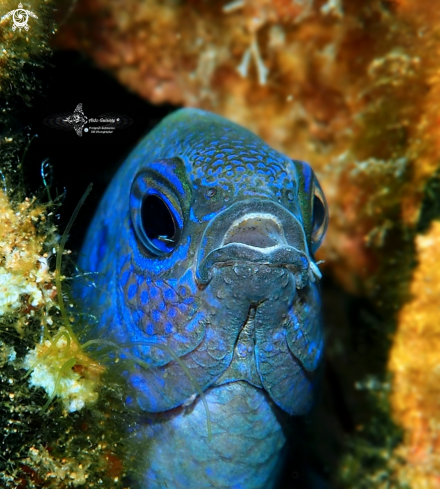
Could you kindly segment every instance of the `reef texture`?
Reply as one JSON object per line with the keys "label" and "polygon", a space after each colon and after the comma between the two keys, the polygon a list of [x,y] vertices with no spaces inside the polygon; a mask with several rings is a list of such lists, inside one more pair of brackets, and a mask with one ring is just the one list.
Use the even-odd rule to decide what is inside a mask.
{"label": "reef texture", "polygon": [[[115,454],[122,430],[116,428],[112,421],[106,419],[119,402],[114,396],[115,384],[104,388],[109,395],[100,399],[100,408],[91,412],[85,409],[96,403],[103,387],[100,380],[105,369],[86,354],[60,312],[60,277],[60,268],[53,270],[53,249],[63,253],[58,244],[59,236],[53,222],[53,205],[42,204],[34,198],[16,202],[0,190],[0,450],[2,454],[0,462],[0,486],[6,489],[32,487],[58,488],[83,486],[92,487],[104,485],[110,488],[120,487],[121,463]],[[92,430],[85,423],[93,423]],[[107,406],[112,398],[112,408]],[[63,403],[55,402],[58,397]]]}
{"label": "reef texture", "polygon": [[389,368],[394,375],[391,403],[396,421],[405,428],[404,443],[398,447],[396,453],[409,462],[402,470],[403,476],[413,488],[440,488],[440,309],[440,221],[433,221],[427,233],[417,236],[416,243],[418,264],[414,272],[410,291],[412,298],[399,312],[399,320],[390,355]]}
{"label": "reef texture", "polygon": [[[104,380],[104,369],[84,351],[71,327],[70,301],[64,304],[68,291],[60,256],[67,257],[55,223],[57,204],[50,197],[50,189],[46,187],[40,197],[26,197],[23,166],[26,152],[34,137],[30,128],[21,126],[16,114],[32,104],[32,97],[42,89],[35,69],[44,67],[51,52],[48,41],[54,31],[53,8],[49,2],[36,0],[24,2],[23,8],[32,11],[37,17],[28,17],[28,29],[13,29],[12,11],[17,11],[19,1],[0,0],[0,454],[0,487],[7,489],[87,487],[106,487],[114,489],[122,487],[123,472],[119,446],[123,430],[117,423],[121,416],[113,416],[113,410],[119,408],[121,396],[115,384]],[[90,411],[89,407],[97,404],[100,408]],[[23,22],[24,16],[21,12],[18,22]]]}
{"label": "reef texture", "polygon": [[37,77],[38,69],[43,67],[47,61],[43,58],[50,54],[49,37],[56,32],[52,16],[53,6],[50,0],[24,2],[23,9],[33,13],[28,18],[26,25],[22,27],[14,27],[14,14],[17,23],[24,22],[24,14],[19,12],[10,14],[17,11],[19,2],[12,0],[0,0],[0,85],[1,117],[12,110],[16,109],[17,100],[22,101],[29,105],[34,94],[39,91],[40,85]]}
{"label": "reef texture", "polygon": [[[49,272],[47,260],[48,254],[43,252],[43,237],[37,234],[35,224],[46,219],[44,206],[35,204],[35,200],[26,199],[17,206],[12,207],[4,191],[0,190],[0,316],[19,310],[25,305],[30,310],[41,307],[52,300],[56,294],[52,276]],[[23,300],[24,295],[28,300]]]}
{"label": "reef texture", "polygon": [[[412,301],[398,314],[400,308],[407,299],[414,258],[414,242],[426,186],[440,164],[440,11],[435,3],[428,0],[365,0],[357,2],[338,0],[309,0],[295,2],[288,0],[187,1],[133,0],[110,2],[106,0],[79,0],[63,7],[69,17],[54,39],[56,47],[79,50],[93,59],[98,66],[111,72],[125,86],[154,103],[168,102],[211,110],[247,127],[258,134],[272,146],[293,158],[308,160],[317,171],[329,203],[331,226],[320,257],[327,261],[322,271],[348,292],[368,299],[382,317],[371,347],[363,342],[363,357],[352,344],[345,344],[364,374],[368,375],[368,360],[383,364],[373,370],[379,385],[387,385],[387,351],[397,320],[399,324],[397,344],[406,324],[404,318],[415,305]],[[395,418],[407,431],[398,453],[411,466],[414,462],[412,430],[403,412],[420,413],[420,426],[429,424],[433,391],[416,408],[410,399],[399,397],[398,391],[411,391],[412,380],[398,372],[413,371],[410,355],[397,361],[393,350],[392,370],[396,375],[392,406]],[[337,357],[331,335],[339,336],[339,326],[329,330],[328,361]],[[433,487],[432,476],[420,469],[417,487]],[[417,354],[425,369],[432,368],[427,351],[423,349]],[[420,447],[435,443],[435,429],[421,431],[427,439]],[[374,436],[377,452],[383,453],[383,440],[379,428]],[[370,426],[387,425],[377,421],[388,409],[388,400],[375,413],[381,413]],[[354,377],[353,381],[373,391],[375,383]],[[396,469],[402,483],[413,480],[409,468],[406,475]],[[382,475],[373,486],[367,481],[355,487],[382,487]],[[423,342],[429,350],[429,332],[425,330]],[[432,291],[440,279],[433,275]],[[427,294],[425,285],[416,294]],[[351,327],[353,335],[359,325],[353,323]],[[351,379],[350,368],[342,374]]]}

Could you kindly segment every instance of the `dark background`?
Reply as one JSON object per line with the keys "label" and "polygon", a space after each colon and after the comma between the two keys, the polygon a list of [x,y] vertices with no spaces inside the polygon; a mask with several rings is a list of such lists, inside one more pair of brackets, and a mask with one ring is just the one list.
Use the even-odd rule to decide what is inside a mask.
{"label": "dark background", "polygon": [[[168,105],[159,106],[150,104],[129,92],[106,73],[96,68],[78,53],[61,51],[54,54],[46,68],[38,75],[43,77],[42,95],[35,97],[31,108],[27,108],[17,115],[21,126],[29,129],[30,134],[34,136],[23,161],[26,187],[33,193],[41,194],[44,187],[41,171],[41,164],[46,160],[46,173],[50,175],[47,180],[52,180],[51,189],[52,197],[65,193],[63,204],[59,209],[58,225],[62,231],[70,218],[75,207],[90,183],[93,183],[93,188],[75,222],[67,247],[77,252],[84,236],[87,226],[104,191],[118,167],[140,139],[168,114],[178,108]],[[117,130],[112,134],[97,134],[83,133],[82,137],[77,136],[74,130],[67,131],[49,127],[42,122],[46,117],[67,112],[73,112],[78,103],[82,103],[84,114],[89,118],[97,118],[102,114],[108,112],[120,113],[132,119],[132,124],[126,128]]]}

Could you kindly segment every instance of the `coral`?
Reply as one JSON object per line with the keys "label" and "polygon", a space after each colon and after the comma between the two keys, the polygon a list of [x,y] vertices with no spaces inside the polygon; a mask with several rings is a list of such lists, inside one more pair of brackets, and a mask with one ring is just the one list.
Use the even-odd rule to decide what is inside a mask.
{"label": "coral", "polygon": [[[43,387],[50,396],[55,393],[62,398],[68,411],[72,412],[83,407],[86,402],[91,403],[97,401],[96,385],[104,369],[94,362],[83,352],[70,327],[62,326],[52,339],[49,332],[54,323],[54,309],[60,307],[56,281],[59,270],[54,272],[49,270],[49,261],[57,245],[58,253],[64,252],[58,248],[58,237],[56,227],[47,218],[50,206],[37,203],[36,197],[32,199],[26,198],[23,202],[13,205],[3,190],[0,190],[0,315],[10,319],[14,313],[20,315],[15,327],[19,334],[24,334],[31,319],[39,317],[44,332],[43,339],[25,357],[23,367],[30,370],[30,385],[37,387]],[[4,345],[4,355],[16,360],[9,347]],[[76,366],[80,373],[73,370]],[[58,379],[61,371],[64,375]]]}
{"label": "coral", "polygon": [[94,404],[97,400],[100,377],[105,368],[93,361],[82,351],[78,343],[71,341],[68,330],[62,327],[52,341],[47,340],[43,343],[37,344],[35,349],[29,352],[24,359],[23,367],[31,370],[30,385],[43,388],[50,397],[57,395],[62,399],[64,408],[70,413],[81,409],[87,404]]}
{"label": "coral", "polygon": [[[0,317],[20,312],[20,319],[15,326],[20,333],[26,332],[26,324],[36,313],[41,315],[41,322],[46,328],[53,325],[51,310],[58,306],[55,274],[49,270],[48,260],[53,251],[44,251],[51,249],[57,240],[56,228],[52,225],[47,226],[44,233],[38,232],[37,227],[45,224],[48,206],[36,203],[36,199],[27,198],[21,203],[14,206],[4,192],[0,189]],[[53,340],[46,339],[36,345],[35,349],[29,352],[24,359],[23,367],[31,371],[30,384],[36,387],[43,387],[50,396],[55,393],[63,399],[66,409],[70,412],[80,409],[87,403],[97,401],[96,383],[103,368],[91,361],[81,350],[80,346],[71,336],[67,328],[61,328]],[[72,370],[73,365],[57,380],[67,361],[84,366],[80,374]],[[4,355],[13,356],[6,345]]]}
{"label": "coral", "polygon": [[408,463],[402,469],[401,478],[407,480],[411,487],[440,488],[440,301],[440,269],[438,265],[440,261],[440,221],[433,221],[427,233],[416,236],[416,243],[418,264],[412,278],[410,292],[412,297],[399,312],[398,327],[394,338],[389,361],[389,369],[393,374],[391,401],[393,414],[397,422],[405,428],[405,436],[402,444],[397,448],[396,453]]}
{"label": "coral", "polygon": [[[28,199],[13,208],[4,191],[0,189],[0,288],[1,292],[0,303],[0,315],[15,311],[22,308],[25,303],[29,309],[45,306],[52,307],[56,289],[53,276],[49,271],[48,262],[48,253],[43,251],[43,236],[37,233],[36,225],[40,221],[44,222],[46,218],[46,207],[42,205],[36,205],[35,199]],[[23,296],[27,297],[26,301],[21,300]],[[54,233],[52,228],[49,232]]]}
{"label": "coral", "polygon": [[[0,326],[0,427],[2,433],[0,448],[3,456],[0,462],[0,484],[4,489],[22,487],[49,487],[102,486],[116,488],[121,487],[123,471],[120,453],[118,449],[125,427],[120,426],[118,420],[123,419],[122,393],[112,378],[103,380],[104,368],[84,352],[70,325],[70,314],[61,314],[64,294],[67,290],[66,282],[61,290],[61,265],[54,270],[49,256],[56,251],[60,257],[63,249],[57,229],[53,222],[54,204],[42,204],[35,198],[15,202],[0,190],[0,269],[2,284]],[[85,423],[92,423],[92,429],[84,430]],[[97,404],[101,407],[92,411],[86,409]],[[40,430],[43,422],[46,429]]]}
{"label": "coral", "polygon": [[87,472],[90,462],[85,466],[72,459],[57,460],[50,456],[49,452],[43,448],[38,449],[32,446],[29,450],[29,458],[24,460],[25,463],[34,464],[47,472],[46,477],[54,480],[59,484],[67,479],[73,487],[84,485],[87,481]]}

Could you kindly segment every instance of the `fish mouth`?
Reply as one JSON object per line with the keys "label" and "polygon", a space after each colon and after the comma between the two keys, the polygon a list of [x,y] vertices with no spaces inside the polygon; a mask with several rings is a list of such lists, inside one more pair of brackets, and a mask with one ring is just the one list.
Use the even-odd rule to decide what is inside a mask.
{"label": "fish mouth", "polygon": [[294,274],[297,288],[302,288],[309,282],[321,277],[320,271],[310,256],[301,219],[274,201],[254,201],[250,200],[236,203],[228,209],[218,214],[208,225],[202,238],[196,269],[196,281],[201,288],[206,287],[213,277],[218,269],[243,264],[249,264],[255,268],[259,265],[265,265],[269,267],[285,268]]}
{"label": "fish mouth", "polygon": [[305,253],[292,246],[286,245],[279,245],[268,247],[262,249],[249,245],[241,243],[229,243],[210,252],[198,267],[196,277],[200,285],[207,285],[213,277],[216,269],[226,267],[231,267],[238,264],[259,264],[271,267],[282,267],[287,269],[293,273],[296,280],[297,288],[303,288],[310,280],[314,281],[313,272],[309,259]]}

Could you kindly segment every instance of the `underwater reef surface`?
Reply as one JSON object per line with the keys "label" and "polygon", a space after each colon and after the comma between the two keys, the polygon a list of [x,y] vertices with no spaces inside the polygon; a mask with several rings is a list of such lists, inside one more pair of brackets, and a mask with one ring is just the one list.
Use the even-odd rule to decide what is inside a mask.
{"label": "underwater reef surface", "polygon": [[[69,324],[73,318],[68,303],[64,306],[68,290],[59,265],[54,267],[55,258],[70,255],[60,244],[60,236],[54,222],[55,204],[43,204],[36,198],[26,198],[21,202],[0,189],[0,454],[0,487],[7,489],[28,488],[100,487],[117,488],[122,483],[121,440],[128,418],[121,415],[121,394],[113,380],[106,378],[104,368],[87,354]],[[97,404],[97,409],[89,410]],[[124,429],[121,425],[124,418]]]}
{"label": "underwater reef surface", "polygon": [[[80,0],[57,4],[62,22],[53,45],[86,53],[100,67],[112,73],[124,85],[148,100],[201,107],[225,116],[253,130],[275,148],[295,158],[304,158],[316,169],[329,203],[331,217],[329,234],[322,250],[327,329],[325,399],[315,418],[307,419],[305,429],[311,440],[316,464],[334,488],[439,488],[440,474],[438,459],[438,373],[440,342],[435,301],[440,281],[434,265],[438,255],[438,224],[429,224],[440,217],[440,133],[439,114],[440,12],[434,2],[409,0],[383,1],[211,1],[135,1],[115,2]],[[34,254],[31,283],[5,269],[10,251],[2,249],[1,262],[4,289],[11,301],[2,303],[7,310],[0,318],[1,411],[2,451],[0,474],[3,487],[121,487],[124,471],[119,406],[124,395],[80,348],[69,350],[57,295],[49,295],[46,304],[31,305],[39,297],[34,288],[44,262],[37,260],[57,247],[61,236],[47,224],[38,225],[45,244]],[[10,18],[0,20],[0,177],[7,199],[1,201],[16,213],[32,204],[28,216],[50,215],[51,209],[35,211],[47,199],[27,200],[20,169],[33,132],[14,123],[14,112],[31,104],[33,95],[42,90],[38,75],[50,50],[48,41],[55,29],[51,18],[53,3],[30,0],[28,6],[42,21],[33,23],[29,34],[10,31]],[[31,374],[21,367],[30,351],[41,358],[48,352],[62,359],[63,377],[73,377],[85,362],[91,367],[85,405],[71,399],[67,391],[40,413],[54,390],[30,386]],[[292,463],[291,487],[301,480],[301,468]],[[17,7],[15,2],[0,0],[0,6],[6,13]],[[48,337],[41,339],[41,320],[46,317]],[[52,288],[55,275],[44,275]],[[19,294],[19,305],[13,290],[28,290]],[[71,405],[82,408],[69,412]],[[86,433],[93,426],[92,438]]]}
{"label": "underwater reef surface", "polygon": [[413,275],[410,291],[412,297],[399,312],[398,326],[394,338],[389,360],[389,368],[393,375],[393,389],[391,395],[391,403],[395,419],[405,430],[404,443],[398,447],[397,454],[409,462],[402,470],[402,476],[413,488],[424,487],[435,488],[440,486],[440,320],[440,220],[435,220],[425,234],[417,235],[416,246],[418,263]]}
{"label": "underwater reef surface", "polygon": [[18,2],[0,0],[0,455],[0,487],[6,489],[86,487],[121,488],[124,471],[122,464],[122,434],[130,420],[119,412],[123,395],[114,380],[107,378],[103,367],[86,352],[72,328],[72,310],[66,275],[70,277],[74,269],[65,246],[68,231],[61,235],[56,224],[60,200],[46,182],[49,170],[46,160],[40,161],[41,171],[37,194],[32,195],[26,185],[25,168],[29,151],[37,136],[35,128],[21,122],[32,109],[35,96],[44,92],[42,72],[48,68],[51,49],[48,43],[55,30],[53,2],[31,0],[23,6],[35,14],[30,19],[28,29],[12,29],[14,14],[19,23],[25,18],[23,12],[17,12]]}
{"label": "underwater reef surface", "polygon": [[[434,353],[440,350],[440,339],[432,326],[439,313],[425,302],[440,279],[432,274],[432,290],[419,276],[424,256],[420,242],[430,243],[425,253],[435,253],[434,239],[424,237],[430,221],[439,215],[437,175],[440,164],[440,127],[438,116],[440,105],[440,12],[433,1],[400,0],[351,2],[340,0],[292,2],[287,0],[189,1],[134,1],[78,0],[59,4],[70,16],[54,38],[56,48],[77,50],[94,60],[97,66],[113,74],[124,86],[156,104],[165,102],[209,109],[251,129],[276,149],[292,157],[309,161],[317,172],[329,203],[331,225],[319,258],[324,259],[323,274],[328,277],[330,289],[343,289],[348,298],[338,310],[329,303],[327,365],[334,403],[342,401],[353,418],[336,438],[344,438],[345,453],[336,470],[323,454],[336,487],[440,487],[440,473],[428,447],[436,446],[437,430],[432,413],[439,393],[421,380],[424,369],[436,376]],[[410,309],[418,306],[418,328],[406,329]],[[416,442],[412,416],[421,420]],[[409,333],[414,346],[398,347]],[[418,371],[413,363],[415,355],[420,363]]]}

